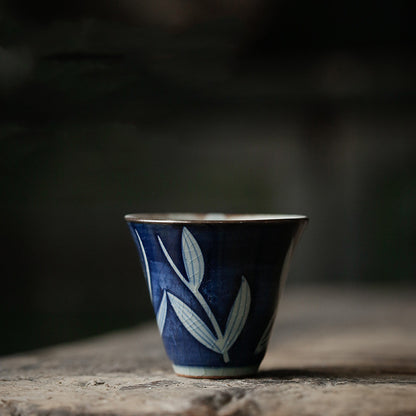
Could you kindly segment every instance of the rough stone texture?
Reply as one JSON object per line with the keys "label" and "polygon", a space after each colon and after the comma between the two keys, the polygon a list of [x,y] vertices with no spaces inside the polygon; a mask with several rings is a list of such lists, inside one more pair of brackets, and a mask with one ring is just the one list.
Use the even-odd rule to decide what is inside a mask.
{"label": "rough stone texture", "polygon": [[195,416],[320,415],[416,415],[416,292],[391,290],[347,290],[318,288],[290,289],[284,296],[269,349],[258,376],[251,378],[218,381],[188,379],[175,376],[165,355],[156,327],[149,325],[84,341],[2,358],[0,362],[0,416],[58,415],[154,415],[158,414]]}

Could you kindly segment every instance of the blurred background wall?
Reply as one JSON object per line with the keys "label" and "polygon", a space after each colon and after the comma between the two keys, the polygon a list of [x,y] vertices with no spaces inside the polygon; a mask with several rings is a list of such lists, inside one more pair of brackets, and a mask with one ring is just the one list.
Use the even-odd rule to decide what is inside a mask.
{"label": "blurred background wall", "polygon": [[123,219],[124,213],[169,211],[298,213],[310,215],[311,221],[297,252],[288,282],[293,285],[327,284],[354,285],[415,286],[416,263],[416,59],[413,47],[416,31],[407,1],[313,3],[305,1],[156,0],[145,2],[122,0],[55,2],[48,1],[13,0],[0,2],[0,77],[1,219],[0,354],[15,352],[137,324],[153,317],[136,251]]}

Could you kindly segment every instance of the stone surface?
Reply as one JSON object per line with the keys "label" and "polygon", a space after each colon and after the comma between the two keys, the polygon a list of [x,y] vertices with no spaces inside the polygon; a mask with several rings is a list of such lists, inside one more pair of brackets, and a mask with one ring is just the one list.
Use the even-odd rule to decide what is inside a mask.
{"label": "stone surface", "polygon": [[289,288],[283,299],[269,349],[258,376],[251,378],[218,381],[188,379],[175,376],[165,355],[155,325],[150,325],[79,342],[7,357],[0,358],[0,415],[57,415],[154,415],[158,414],[198,416],[315,415],[416,415],[416,292],[391,290],[347,290],[323,288]]}

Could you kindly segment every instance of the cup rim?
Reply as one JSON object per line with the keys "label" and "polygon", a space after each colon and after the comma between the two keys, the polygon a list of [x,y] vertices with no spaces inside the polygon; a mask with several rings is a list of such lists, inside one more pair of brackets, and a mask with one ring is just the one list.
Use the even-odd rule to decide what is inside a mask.
{"label": "cup rim", "polygon": [[308,222],[309,218],[305,215],[289,214],[244,214],[206,213],[188,213],[176,212],[174,213],[134,213],[125,215],[124,217],[127,222],[142,223],[184,224],[205,224],[250,223],[277,223],[291,221],[301,221]]}

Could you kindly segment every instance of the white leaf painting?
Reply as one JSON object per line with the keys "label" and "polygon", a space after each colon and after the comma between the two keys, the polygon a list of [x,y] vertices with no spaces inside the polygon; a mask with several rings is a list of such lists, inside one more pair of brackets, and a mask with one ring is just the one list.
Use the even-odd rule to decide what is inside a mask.
{"label": "white leaf painting", "polygon": [[185,268],[189,281],[190,285],[198,289],[203,279],[204,271],[204,261],[202,253],[200,248],[197,242],[193,236],[188,229],[184,226],[182,233],[182,252],[183,260]]}
{"label": "white leaf painting", "polygon": [[250,289],[246,279],[242,275],[242,280],[240,288],[236,298],[230,312],[227,320],[225,333],[224,336],[224,349],[227,350],[233,345],[240,334],[244,326],[247,319],[250,307],[251,299]]}
{"label": "white leaf painting", "polygon": [[141,239],[139,234],[137,230],[135,228],[135,233],[138,239],[141,251],[143,256],[145,269],[145,276],[147,283],[149,291],[151,302],[152,300],[152,289],[150,273],[149,266],[146,253]]}
{"label": "white leaf painting", "polygon": [[202,344],[208,348],[218,353],[222,353],[221,352],[216,343],[217,340],[210,330],[207,326],[192,309],[183,302],[178,298],[172,294],[168,292],[169,299],[172,306],[178,318],[186,329],[192,336]]}
{"label": "white leaf painting", "polygon": [[186,304],[172,293],[168,293],[168,297],[174,311],[179,320],[186,329],[196,340],[209,349],[222,355],[225,363],[230,361],[228,352],[240,335],[245,324],[249,313],[251,301],[250,289],[247,280],[242,276],[241,286],[232,306],[228,316],[225,332],[223,333],[214,314],[206,300],[199,289],[204,277],[204,260],[202,252],[195,238],[185,226],[182,231],[182,257],[186,274],[186,278],[181,272],[171,257],[159,236],[157,236],[162,251],[170,265],[180,280],[194,296],[204,311],[214,330],[215,334],[211,331],[201,318]]}
{"label": "white leaf painting", "polygon": [[163,295],[162,298],[157,314],[156,318],[158,327],[161,334],[163,333],[167,312],[167,302],[166,291],[163,291]]}

